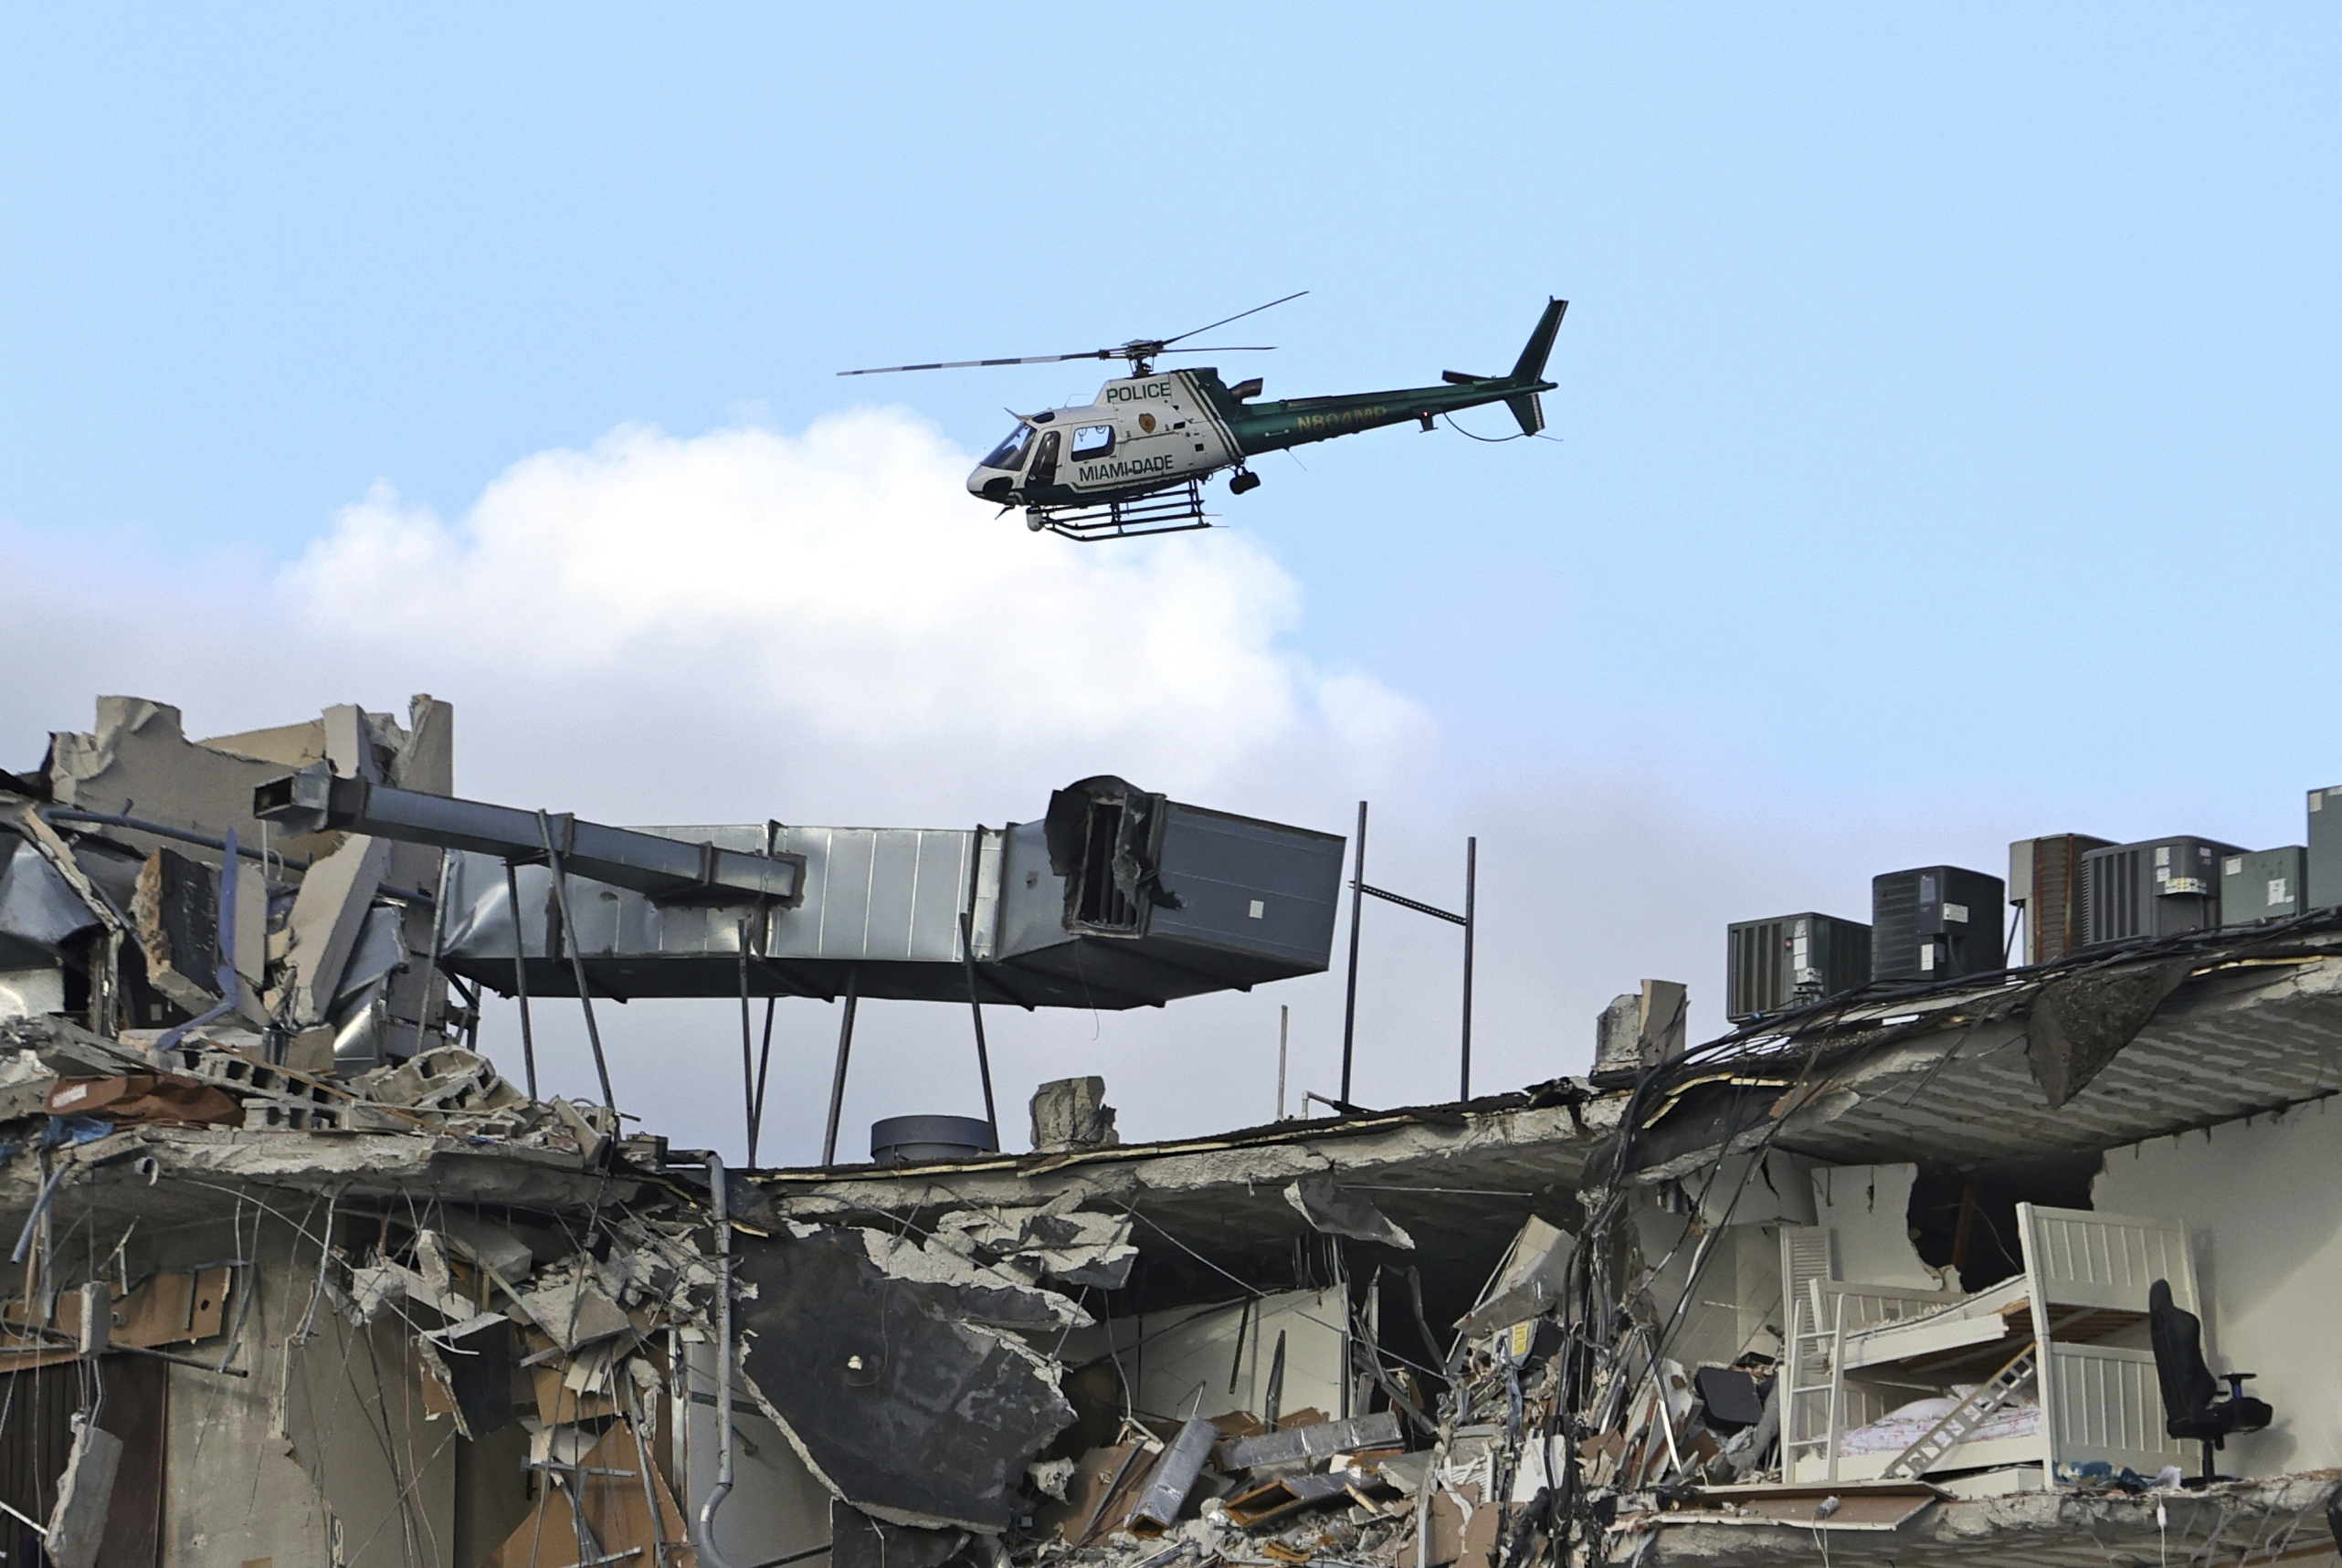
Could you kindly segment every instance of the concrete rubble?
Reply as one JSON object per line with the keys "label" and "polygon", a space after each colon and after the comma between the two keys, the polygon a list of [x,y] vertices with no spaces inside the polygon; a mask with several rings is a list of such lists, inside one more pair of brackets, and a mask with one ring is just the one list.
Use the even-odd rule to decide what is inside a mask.
{"label": "concrete rubble", "polygon": [[[0,1547],[9,1562],[90,1564],[977,1568],[1743,1563],[2202,1563],[2312,1560],[2342,1542],[2342,1368],[2319,1331],[2342,1281],[2342,1147],[2322,1120],[2342,1080],[2342,911],[2152,941],[1935,985],[1874,986],[1689,1044],[1683,986],[1647,980],[1597,1021],[1593,1073],[1482,1098],[1125,1144],[1099,1076],[1039,1086],[1027,1151],[747,1171],[632,1129],[610,1104],[533,1092],[477,1048],[491,993],[587,1004],[615,974],[704,995],[718,978],[751,995],[888,994],[968,1007],[1051,1004],[1049,963],[1010,957],[1155,932],[1155,965],[1218,941],[1164,824],[1258,845],[1270,831],[1095,779],[1061,793],[1018,863],[1018,826],[931,839],[963,856],[914,891],[959,921],[839,958],[789,926],[855,876],[876,888],[887,845],[798,828],[658,829],[706,851],[680,874],[628,855],[644,834],[529,816],[543,850],[483,848],[452,789],[452,710],[419,697],[403,720],[336,707],[311,722],[197,742],[163,704],[106,698],[92,732],[57,735],[41,768],[0,778],[0,1231],[13,1246],[0,1310]],[[2217,1455],[2167,1431],[2170,1302],[2192,1313],[2211,1366],[2250,1365],[2274,1419],[2229,1431]],[[1315,871],[1272,885],[1306,915],[1223,988],[1324,967],[1332,889]],[[344,809],[319,782],[352,781],[378,830],[288,829],[291,795]],[[560,863],[587,835],[633,904]],[[588,899],[628,910],[596,939],[564,910]],[[1029,865],[1031,900],[1009,919],[1003,866]]]}

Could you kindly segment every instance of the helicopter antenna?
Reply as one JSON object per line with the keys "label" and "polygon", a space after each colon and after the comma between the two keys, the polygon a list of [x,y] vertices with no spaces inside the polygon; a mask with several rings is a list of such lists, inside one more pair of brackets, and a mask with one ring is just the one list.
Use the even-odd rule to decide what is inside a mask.
{"label": "helicopter antenna", "polygon": [[955,368],[977,368],[1121,358],[1130,363],[1134,375],[1149,374],[1153,361],[1164,353],[1272,352],[1275,345],[1173,347],[1189,338],[1302,297],[1310,290],[1302,290],[1166,340],[1133,340],[1116,347],[1086,352],[1035,356],[1007,357],[956,362],[936,362],[844,371],[836,374],[846,376]]}

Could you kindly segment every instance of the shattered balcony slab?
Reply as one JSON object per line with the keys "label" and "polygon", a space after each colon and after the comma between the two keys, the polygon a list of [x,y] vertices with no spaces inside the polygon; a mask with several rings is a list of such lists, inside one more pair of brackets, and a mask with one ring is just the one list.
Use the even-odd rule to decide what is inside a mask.
{"label": "shattered balcony slab", "polygon": [[2160,1563],[2247,1563],[2327,1561],[2337,1550],[2325,1511],[2342,1486],[2342,1473],[2322,1470],[2195,1491],[2173,1489],[2136,1496],[2119,1491],[2032,1493],[1978,1499],[1945,1499],[1926,1503],[1915,1515],[1883,1530],[1838,1513],[1790,1521],[1701,1507],[1620,1520],[1612,1560],[1657,1568],[1698,1565],[1830,1564],[1830,1568],[1906,1568],[1912,1564],[1989,1563],[1997,1568],[2148,1568]]}

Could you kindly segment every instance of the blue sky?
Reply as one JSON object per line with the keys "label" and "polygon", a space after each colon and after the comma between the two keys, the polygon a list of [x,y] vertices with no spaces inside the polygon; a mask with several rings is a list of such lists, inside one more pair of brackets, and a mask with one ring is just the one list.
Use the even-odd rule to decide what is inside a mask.
{"label": "blue sky", "polygon": [[[301,559],[376,483],[457,524],[512,466],[640,423],[687,439],[742,425],[788,434],[875,398],[978,452],[1017,408],[1088,399],[1094,365],[838,381],[848,365],[1073,350],[1186,328],[1305,287],[1240,338],[1282,348],[1222,364],[1282,395],[1399,385],[1508,364],[1548,292],[1573,301],[1551,367],[1550,441],[1492,447],[1395,430],[1304,449],[1222,510],[1293,595],[1272,641],[1295,668],[1367,678],[1428,718],[1400,771],[1328,772],[1317,816],[1377,786],[1391,798],[1393,874],[1452,880],[1453,839],[1475,830],[1516,947],[1486,974],[1525,1042],[1495,1060],[1523,1079],[1576,1064],[1600,999],[1655,972],[1715,994],[1723,920],[1816,906],[1860,915],[1871,871],[1945,859],[1997,870],[2008,838],[2038,831],[2297,840],[2303,789],[2342,780],[2330,652],[2337,646],[2337,16],[2322,7],[1407,6],[1006,9],[518,6],[9,12],[0,36],[0,563],[54,607],[115,576],[166,601],[172,573],[207,584],[211,618]],[[35,651],[22,619],[0,647],[39,687],[3,704],[17,766],[110,680],[228,716],[297,693],[268,657]],[[465,743],[480,789],[560,785],[596,810],[592,768],[550,773],[484,724]],[[348,697],[393,707],[440,656],[391,651]],[[1073,549],[957,500],[966,532],[1004,554]],[[486,666],[439,677],[477,710],[514,700]],[[607,810],[662,815],[648,780],[606,788]],[[649,698],[614,719],[614,752],[657,727]],[[1298,800],[1284,785],[1229,784],[1233,810]],[[976,769],[967,798],[1027,788],[1022,773]],[[691,809],[751,807],[701,786]],[[1444,973],[1434,932],[1410,962]],[[822,786],[845,814],[851,768]]]}

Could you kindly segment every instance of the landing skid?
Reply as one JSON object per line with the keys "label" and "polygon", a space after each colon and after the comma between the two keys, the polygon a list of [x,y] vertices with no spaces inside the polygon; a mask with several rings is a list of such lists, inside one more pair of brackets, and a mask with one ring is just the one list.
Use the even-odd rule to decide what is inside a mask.
{"label": "landing skid", "polygon": [[1175,489],[1088,508],[1028,508],[1027,526],[1034,531],[1049,531],[1076,541],[1089,542],[1198,530],[1215,525],[1203,510],[1200,483],[1192,480]]}

